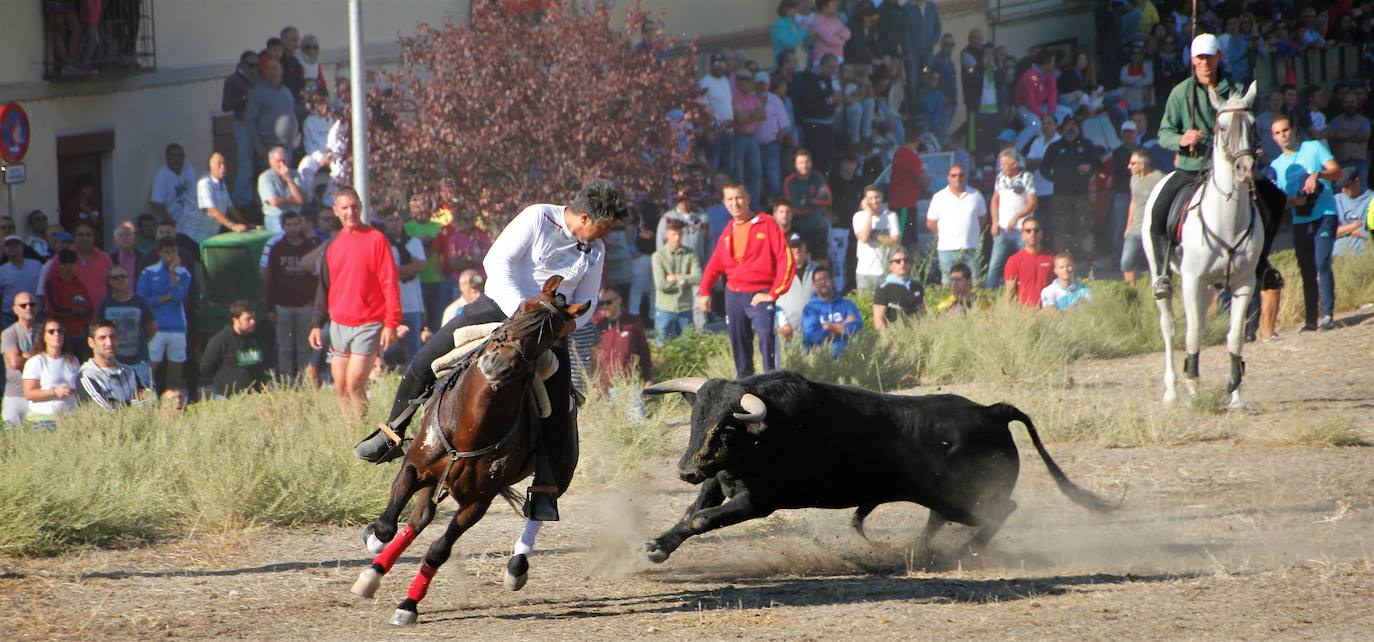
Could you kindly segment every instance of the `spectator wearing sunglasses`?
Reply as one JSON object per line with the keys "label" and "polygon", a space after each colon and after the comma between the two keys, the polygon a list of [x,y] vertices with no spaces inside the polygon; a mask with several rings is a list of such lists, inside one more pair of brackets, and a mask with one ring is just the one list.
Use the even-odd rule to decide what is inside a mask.
{"label": "spectator wearing sunglasses", "polygon": [[908,252],[904,249],[897,249],[888,261],[888,273],[883,282],[874,294],[872,313],[874,326],[881,332],[885,332],[890,324],[904,318],[909,319],[922,315],[925,311],[924,288],[921,282],[911,278],[910,271],[913,266]]}
{"label": "spectator wearing sunglasses", "polygon": [[148,301],[134,291],[134,284],[127,269],[119,264],[110,269],[107,279],[107,295],[100,303],[96,319],[113,323],[116,335],[115,358],[119,364],[130,368],[136,375],[141,387],[153,387],[149,359],[149,343],[159,329],[151,306]]}
{"label": "spectator wearing sunglasses", "polygon": [[609,388],[613,386],[614,378],[636,370],[639,378],[646,386],[652,381],[652,368],[650,351],[643,323],[637,316],[624,312],[623,299],[617,290],[608,287],[601,290],[595,322],[601,337],[595,356],[595,368],[602,384]]}
{"label": "spectator wearing sunglasses", "polygon": [[42,335],[36,341],[41,350],[24,363],[22,383],[24,397],[29,402],[25,419],[34,424],[35,428],[53,430],[57,416],[68,413],[77,406],[76,392],[78,387],[78,360],[68,352],[63,324],[55,319],[48,319],[43,325]]}
{"label": "spectator wearing sunglasses", "polygon": [[306,34],[301,39],[300,49],[296,52],[296,57],[302,68],[304,82],[303,95],[318,94],[328,97],[329,93],[322,67],[319,60],[320,45],[316,34]]}
{"label": "spectator wearing sunglasses", "polygon": [[[977,265],[976,256],[981,240],[981,227],[987,222],[988,210],[984,197],[978,191],[967,188],[967,176],[963,165],[953,164],[947,175],[950,184],[933,195],[927,214],[927,228],[938,235],[937,252],[943,285],[949,285],[949,273],[955,264]],[[973,277],[975,282],[979,279],[975,270]]]}
{"label": "spectator wearing sunglasses", "polygon": [[12,310],[17,320],[0,333],[0,351],[3,351],[6,372],[3,405],[3,418],[6,426],[12,428],[21,424],[28,408],[28,402],[25,398],[22,383],[22,371],[27,360],[40,352],[41,348],[35,346],[37,327],[37,297],[26,290],[15,294]]}
{"label": "spectator wearing sunglasses", "polygon": [[1021,230],[1022,249],[1008,258],[1004,270],[1006,295],[1009,299],[1014,297],[1026,307],[1038,308],[1040,304],[1040,293],[1054,278],[1054,255],[1043,250],[1043,230],[1038,219],[1031,218],[1024,221]]}
{"label": "spectator wearing sunglasses", "polygon": [[3,311],[3,326],[7,327],[16,322],[17,317],[9,311],[14,307],[16,297],[21,292],[37,292],[43,267],[38,261],[24,257],[25,245],[20,237],[12,233],[4,238],[5,261],[0,267],[0,307]]}

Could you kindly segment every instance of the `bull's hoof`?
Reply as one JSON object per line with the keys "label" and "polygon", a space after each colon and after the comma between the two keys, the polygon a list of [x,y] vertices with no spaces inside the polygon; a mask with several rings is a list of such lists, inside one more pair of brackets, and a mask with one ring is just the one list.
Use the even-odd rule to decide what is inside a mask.
{"label": "bull's hoof", "polygon": [[398,608],[394,612],[388,622],[392,625],[397,626],[412,626],[416,624],[418,617],[418,612],[414,610],[410,610]]}
{"label": "bull's hoof", "polygon": [[363,599],[372,599],[380,585],[383,575],[370,566],[362,571],[352,587],[351,592],[355,595]]}
{"label": "bull's hoof", "polygon": [[671,556],[669,552],[661,548],[656,541],[649,541],[644,543],[644,550],[646,554],[646,558],[651,562],[655,564],[660,564],[666,561]]}
{"label": "bull's hoof", "polygon": [[375,524],[369,524],[362,528],[360,535],[363,543],[369,552],[374,555],[380,554],[385,548],[387,543],[378,538],[376,534]]}
{"label": "bull's hoof", "polygon": [[513,592],[521,590],[527,584],[529,566],[526,554],[516,554],[511,557],[503,573],[503,584],[506,589]]}

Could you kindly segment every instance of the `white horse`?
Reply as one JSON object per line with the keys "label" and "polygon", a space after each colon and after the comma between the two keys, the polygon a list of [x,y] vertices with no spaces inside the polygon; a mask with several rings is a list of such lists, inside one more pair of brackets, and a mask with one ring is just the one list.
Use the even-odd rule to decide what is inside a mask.
{"label": "white horse", "polygon": [[[1240,389],[1245,366],[1241,356],[1246,312],[1256,286],[1255,272],[1266,236],[1253,195],[1253,140],[1255,119],[1251,108],[1258,89],[1253,81],[1244,95],[1221,102],[1213,88],[1208,89],[1210,104],[1217,111],[1210,175],[1201,189],[1189,199],[1187,214],[1182,225],[1181,246],[1173,252],[1171,266],[1160,265],[1152,243],[1144,243],[1152,279],[1170,268],[1179,275],[1186,318],[1185,384],[1190,397],[1195,399],[1202,328],[1212,285],[1220,284],[1231,289],[1230,328],[1226,341],[1232,362],[1229,383],[1230,409],[1244,409]],[[1164,402],[1173,402],[1177,397],[1172,349],[1175,330],[1175,319],[1171,299],[1157,299],[1165,353]],[[1143,229],[1150,229],[1155,204],[1164,180],[1149,197],[1143,216]]]}

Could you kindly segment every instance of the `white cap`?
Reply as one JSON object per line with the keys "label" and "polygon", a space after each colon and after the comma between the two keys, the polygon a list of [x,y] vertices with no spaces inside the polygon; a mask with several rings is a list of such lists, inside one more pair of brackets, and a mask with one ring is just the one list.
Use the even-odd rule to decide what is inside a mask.
{"label": "white cap", "polygon": [[1216,55],[1219,51],[1219,44],[1217,39],[1213,34],[1204,33],[1196,36],[1191,43],[1190,52],[1190,56],[1207,55]]}
{"label": "white cap", "polygon": [[1130,120],[1126,120],[1121,124],[1120,131],[1125,132],[1129,131],[1133,132],[1138,130],[1137,126],[1134,122]]}

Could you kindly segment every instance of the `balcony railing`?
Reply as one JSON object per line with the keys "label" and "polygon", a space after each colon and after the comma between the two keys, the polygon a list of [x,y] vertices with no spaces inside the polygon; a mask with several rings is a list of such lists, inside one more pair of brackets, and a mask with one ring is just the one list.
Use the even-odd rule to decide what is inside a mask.
{"label": "balcony railing", "polygon": [[41,4],[44,24],[44,77],[49,80],[79,80],[154,69],[156,64],[153,0],[108,0],[88,3],[77,0],[32,0]]}

